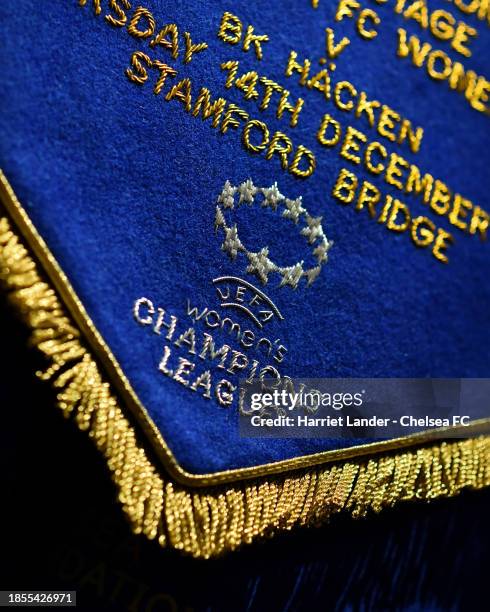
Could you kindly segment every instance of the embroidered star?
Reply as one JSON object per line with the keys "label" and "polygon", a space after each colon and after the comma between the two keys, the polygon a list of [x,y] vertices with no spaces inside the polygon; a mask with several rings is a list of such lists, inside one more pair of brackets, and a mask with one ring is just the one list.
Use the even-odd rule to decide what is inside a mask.
{"label": "embroidered star", "polygon": [[301,232],[301,234],[307,237],[309,244],[313,244],[317,238],[323,237],[323,229],[321,223],[323,217],[314,218],[307,214],[307,223],[308,227],[304,228]]}
{"label": "embroidered star", "polygon": [[239,203],[245,202],[249,204],[253,203],[254,199],[254,195],[257,193],[257,189],[254,185],[251,179],[248,179],[238,187],[238,191],[240,195]]}
{"label": "embroidered star", "polygon": [[277,182],[275,182],[271,187],[262,189],[262,192],[265,197],[264,202],[263,200],[262,206],[270,206],[274,210],[276,210],[279,202],[285,199],[278,189]]}
{"label": "embroidered star", "polygon": [[306,275],[308,279],[307,284],[307,286],[310,286],[316,279],[320,273],[321,271],[321,266],[316,266],[318,267],[312,268],[306,272]]}
{"label": "embroidered star", "polygon": [[225,228],[225,239],[222,246],[222,250],[226,252],[230,257],[231,259],[235,259],[239,251],[243,250],[243,246],[238,237],[237,228],[236,224],[231,228]]}
{"label": "embroidered star", "polygon": [[287,210],[283,211],[283,216],[292,220],[297,224],[301,214],[307,212],[302,206],[302,198],[301,196],[294,200],[286,199],[285,203]]}
{"label": "embroidered star", "polygon": [[218,202],[222,203],[224,208],[234,208],[234,195],[236,191],[236,187],[233,187],[227,179],[222,192],[218,198]]}
{"label": "embroidered star", "polygon": [[246,270],[248,272],[257,276],[264,285],[268,282],[268,274],[276,269],[275,265],[268,257],[269,251],[266,246],[257,253],[248,252],[247,256],[250,263]]}
{"label": "embroidered star", "polygon": [[215,223],[214,226],[216,231],[221,227],[225,227],[226,225],[225,219],[221,210],[219,206],[217,206],[216,209]]}
{"label": "embroidered star", "polygon": [[291,267],[285,268],[282,271],[283,278],[280,284],[280,286],[290,285],[294,289],[296,289],[303,274],[302,262],[300,262]]}
{"label": "embroidered star", "polygon": [[331,245],[327,242],[324,241],[316,247],[313,251],[313,253],[316,257],[319,264],[321,264],[327,261],[328,259],[328,251]]}

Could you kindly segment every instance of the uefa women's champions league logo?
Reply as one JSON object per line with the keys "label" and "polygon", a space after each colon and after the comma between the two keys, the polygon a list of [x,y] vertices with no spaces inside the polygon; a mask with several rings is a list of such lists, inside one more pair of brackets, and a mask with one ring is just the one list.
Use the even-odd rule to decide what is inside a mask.
{"label": "uefa women's champions league logo", "polygon": [[[254,276],[264,285],[268,284],[271,274],[280,277],[280,287],[288,286],[296,290],[304,278],[306,287],[311,286],[321,272],[323,266],[328,260],[328,253],[333,243],[327,239],[323,230],[321,217],[312,217],[303,206],[301,197],[292,200],[281,194],[276,183],[268,188],[256,187],[250,178],[238,186],[233,186],[227,180],[217,200],[215,223],[215,229],[224,233],[224,239],[220,248],[234,261],[242,253],[248,261],[246,272]],[[264,208],[268,207],[295,225],[310,247],[315,263],[312,267],[304,268],[304,261],[300,260],[289,266],[281,266],[269,257],[269,247],[265,246],[255,252],[248,249],[240,238],[237,224],[227,219],[232,217],[233,212],[237,207],[245,205],[252,206],[258,203]]]}

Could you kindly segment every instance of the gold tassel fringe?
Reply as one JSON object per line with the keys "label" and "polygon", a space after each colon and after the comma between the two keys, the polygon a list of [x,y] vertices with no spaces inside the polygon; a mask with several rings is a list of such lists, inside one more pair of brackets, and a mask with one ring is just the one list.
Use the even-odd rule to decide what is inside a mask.
{"label": "gold tassel fringe", "polygon": [[463,488],[478,489],[490,485],[490,436],[482,436],[470,439],[436,443],[417,448],[404,449],[379,456],[314,467],[284,475],[268,476],[237,483],[197,489],[173,482],[151,459],[81,336],[54,290],[43,277],[39,267],[24,246],[7,218],[3,216],[0,220],[0,286],[31,331],[31,344],[45,355],[49,367],[38,376],[49,381],[57,391],[57,404],[67,418],[72,418],[80,429],[87,432],[104,456],[119,493],[119,499],[135,533],[141,533],[165,546],[181,550],[195,557],[208,558],[233,550],[244,544],[299,526],[319,525],[337,512],[346,511],[359,518],[370,511],[378,512],[405,500],[426,500],[457,495]]}

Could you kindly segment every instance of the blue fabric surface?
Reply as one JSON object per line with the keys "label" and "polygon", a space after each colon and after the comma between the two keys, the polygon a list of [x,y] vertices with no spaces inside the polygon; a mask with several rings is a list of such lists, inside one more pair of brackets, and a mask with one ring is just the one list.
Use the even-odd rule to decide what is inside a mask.
{"label": "blue fabric surface", "polygon": [[[2,73],[0,163],[34,223],[65,271],[87,310],[182,467],[196,474],[249,466],[335,448],[344,443],[334,440],[241,440],[238,435],[236,407],[221,408],[158,372],[165,339],[136,324],[131,313],[135,299],[145,296],[179,318],[179,333],[192,325],[185,313],[188,297],[199,307],[220,308],[211,280],[220,275],[236,275],[261,285],[245,273],[246,261],[241,254],[233,263],[220,249],[222,237],[214,231],[216,200],[226,180],[236,185],[251,177],[256,185],[269,186],[277,180],[280,191],[291,198],[300,196],[311,215],[322,216],[326,235],[335,242],[328,262],[311,288],[279,287],[275,278],[264,289],[280,309],[286,321],[269,323],[263,334],[289,347],[280,371],[296,377],[489,377],[490,296],[488,244],[451,226],[446,217],[435,216],[417,197],[405,196],[339,156],[338,149],[322,150],[315,137],[322,114],[329,112],[345,127],[349,124],[439,179],[488,210],[489,175],[488,116],[476,111],[444,83],[430,81],[424,71],[395,58],[397,28],[401,26],[451,53],[448,46],[392,12],[392,6],[375,6],[383,20],[378,38],[370,43],[357,39],[351,19],[334,24],[335,3],[324,3],[314,12],[309,2],[247,3],[147,1],[159,25],[175,22],[196,41],[207,41],[209,49],[186,65],[163,48],[154,49],[105,22],[106,2],[100,17],[94,17],[91,4],[80,8],[77,1],[44,3],[6,0],[0,5]],[[154,74],[143,87],[131,83],[124,73],[133,52],[139,49],[176,67],[179,78],[191,77],[196,93],[202,85],[244,108],[254,118],[266,121],[271,131],[281,130],[316,153],[318,167],[312,177],[303,181],[282,170],[279,160],[245,152],[237,129],[223,134],[186,112],[181,102],[163,100],[171,81],[160,96],[153,95]],[[333,81],[347,80],[425,128],[420,153],[384,140],[366,123],[299,86],[297,77],[283,76],[291,48],[302,58],[323,56],[324,27],[329,26],[353,39],[351,47],[338,59]],[[343,166],[408,204],[415,214],[426,214],[454,235],[447,266],[440,263],[425,249],[415,249],[406,235],[396,235],[350,206],[339,205],[331,195],[336,176]],[[291,128],[287,118],[277,119],[272,107],[262,112],[237,89],[226,89],[221,61],[239,60],[240,73],[254,69],[289,88],[292,96],[306,99],[297,127]],[[256,250],[268,244],[276,260],[291,264],[306,243],[298,236],[291,238],[272,211],[239,211],[240,237]],[[229,10],[270,37],[261,60],[217,38],[222,11]],[[489,68],[490,36],[486,25],[469,16],[464,19],[478,28],[479,36],[472,44],[473,56],[462,62],[483,75]],[[230,339],[224,331],[216,336],[219,345]],[[444,2],[432,2],[435,7],[456,9]],[[248,354],[265,364],[262,352]],[[219,380],[223,373],[215,368],[211,374]]]}

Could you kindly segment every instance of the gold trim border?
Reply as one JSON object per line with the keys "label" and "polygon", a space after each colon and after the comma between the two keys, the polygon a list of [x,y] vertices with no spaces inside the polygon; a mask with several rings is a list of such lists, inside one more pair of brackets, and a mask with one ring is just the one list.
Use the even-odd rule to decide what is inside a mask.
{"label": "gold trim border", "polygon": [[314,526],[325,522],[333,515],[345,510],[355,518],[393,506],[401,501],[426,500],[457,495],[463,489],[479,489],[490,485],[490,436],[440,442],[416,448],[401,449],[381,455],[298,470],[289,474],[273,475],[217,486],[203,488],[189,487],[175,482],[157,466],[145,439],[121,406],[91,353],[79,328],[73,322],[60,299],[23,243],[8,217],[0,215],[0,286],[19,315],[31,331],[30,342],[46,357],[47,369],[37,375],[48,381],[57,392],[56,403],[62,413],[90,436],[103,456],[118,490],[118,498],[134,532],[156,540],[160,545],[177,549],[199,558],[215,557],[240,546],[300,526]]}
{"label": "gold trim border", "polygon": [[227,470],[210,474],[197,475],[187,472],[179,464],[145,408],[139,399],[110,349],[90,318],[68,279],[16,196],[14,191],[4,173],[0,169],[0,200],[41,264],[60,296],[74,320],[105,369],[116,390],[135,416],[152,445],[164,468],[174,479],[186,485],[205,486],[275,474],[320,465],[324,463],[369,456],[376,453],[411,447],[440,439],[450,432],[450,437],[456,437],[459,433],[463,438],[490,431],[490,418],[476,421],[468,427],[452,427],[422,432],[404,437],[337,450],[327,451],[252,467]]}

